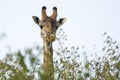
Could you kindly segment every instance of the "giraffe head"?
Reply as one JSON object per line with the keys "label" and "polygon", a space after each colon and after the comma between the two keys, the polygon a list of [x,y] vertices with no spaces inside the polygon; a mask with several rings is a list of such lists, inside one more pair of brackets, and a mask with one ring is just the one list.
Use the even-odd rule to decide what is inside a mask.
{"label": "giraffe head", "polygon": [[41,27],[41,36],[43,39],[44,40],[48,41],[49,42],[53,42],[55,40],[56,36],[56,32],[60,25],[61,26],[66,20],[66,18],[60,18],[57,22],[57,8],[55,7],[53,7],[53,12],[51,16],[47,16],[46,12],[46,8],[47,7],[43,6],[41,12],[41,16],[42,16],[41,20],[36,16],[32,16],[33,19],[36,24],[39,25],[40,29]]}

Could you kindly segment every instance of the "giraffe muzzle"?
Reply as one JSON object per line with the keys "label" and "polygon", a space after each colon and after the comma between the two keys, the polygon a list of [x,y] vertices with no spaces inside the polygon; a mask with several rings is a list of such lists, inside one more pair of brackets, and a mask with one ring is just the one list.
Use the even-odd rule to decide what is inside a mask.
{"label": "giraffe muzzle", "polygon": [[57,35],[52,34],[48,34],[50,35],[47,37],[47,39],[49,42],[53,42],[55,40],[56,36]]}
{"label": "giraffe muzzle", "polygon": [[51,32],[46,33],[45,31],[41,31],[43,32],[41,33],[43,38],[50,42],[53,42],[55,40],[56,36],[54,33],[49,33]]}

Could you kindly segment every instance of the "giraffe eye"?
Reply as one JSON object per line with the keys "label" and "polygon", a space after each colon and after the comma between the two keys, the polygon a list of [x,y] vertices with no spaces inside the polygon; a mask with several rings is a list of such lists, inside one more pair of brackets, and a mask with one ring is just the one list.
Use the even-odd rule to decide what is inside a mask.
{"label": "giraffe eye", "polygon": [[41,30],[43,27],[44,26],[40,26]]}

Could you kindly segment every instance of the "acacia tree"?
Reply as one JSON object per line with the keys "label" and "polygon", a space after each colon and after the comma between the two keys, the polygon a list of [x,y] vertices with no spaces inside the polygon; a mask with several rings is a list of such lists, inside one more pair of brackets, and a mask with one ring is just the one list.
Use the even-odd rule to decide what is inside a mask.
{"label": "acacia tree", "polygon": [[[57,43],[55,50],[54,48],[55,55],[54,59],[55,73],[55,80],[96,80],[119,80],[120,78],[120,46],[118,42],[113,40],[107,33],[106,34],[105,32],[103,37],[105,38],[103,43],[103,47],[100,52],[104,54],[104,56],[100,57],[97,55],[91,55],[96,57],[91,59],[87,59],[90,57],[86,55],[89,53],[84,48],[84,46],[81,47],[83,48],[73,46],[71,47],[66,47],[65,48],[64,43],[67,39],[67,37],[65,34],[62,30],[63,29],[59,29],[58,36],[56,43]],[[0,80],[49,80],[49,77],[46,77],[46,75],[42,74],[42,70],[41,66],[42,62],[42,47],[40,47],[37,45],[33,45],[33,47],[32,48],[28,48],[24,50],[19,50],[16,52],[12,52],[10,51],[6,56],[4,60],[5,61],[0,61]],[[57,46],[58,45],[60,46]],[[98,53],[99,55],[99,52]]]}

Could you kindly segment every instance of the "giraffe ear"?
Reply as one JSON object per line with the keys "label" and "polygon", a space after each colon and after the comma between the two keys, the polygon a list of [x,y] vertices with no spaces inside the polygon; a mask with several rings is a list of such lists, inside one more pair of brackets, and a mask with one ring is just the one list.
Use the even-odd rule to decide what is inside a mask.
{"label": "giraffe ear", "polygon": [[39,25],[40,19],[36,16],[32,16],[33,19],[36,24]]}
{"label": "giraffe ear", "polygon": [[57,22],[56,24],[57,28],[66,22],[67,19],[65,18],[60,18]]}

